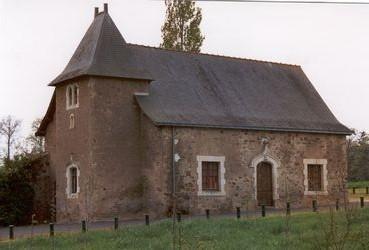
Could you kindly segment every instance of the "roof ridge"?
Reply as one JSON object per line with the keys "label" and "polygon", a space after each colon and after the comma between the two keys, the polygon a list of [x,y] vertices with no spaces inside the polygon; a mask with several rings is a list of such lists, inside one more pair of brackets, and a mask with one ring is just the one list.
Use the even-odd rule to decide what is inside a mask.
{"label": "roof ridge", "polygon": [[173,49],[169,49],[152,46],[146,45],[137,44],[131,43],[127,43],[127,45],[131,46],[135,46],[148,48],[166,51],[187,54],[202,55],[215,57],[219,58],[232,59],[236,60],[249,61],[261,63],[268,63],[286,66],[298,67],[302,67],[300,65],[294,64],[290,64],[286,63],[269,61],[254,59],[238,57],[233,56],[221,55],[207,53],[186,51],[180,51]]}
{"label": "roof ridge", "polygon": [[[92,68],[95,63],[96,59],[96,53],[98,50],[101,44],[101,40],[100,39],[103,32],[102,31],[102,30],[106,16],[109,13],[102,12],[97,15],[101,15],[102,13],[102,17],[101,18],[103,19],[101,23],[100,30],[99,35],[98,33],[97,43],[95,45],[93,53],[93,59],[90,63],[87,70],[88,71]],[[99,16],[94,17],[96,18]]]}

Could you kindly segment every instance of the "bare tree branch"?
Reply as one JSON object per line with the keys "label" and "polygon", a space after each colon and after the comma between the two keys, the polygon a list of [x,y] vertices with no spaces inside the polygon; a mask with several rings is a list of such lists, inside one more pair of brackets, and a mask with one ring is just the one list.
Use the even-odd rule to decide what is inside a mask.
{"label": "bare tree branch", "polygon": [[1,135],[5,137],[6,145],[6,156],[7,160],[10,160],[11,154],[11,150],[16,140],[16,136],[19,131],[21,125],[21,121],[16,119],[13,117],[9,115],[1,120],[0,123],[0,135]]}

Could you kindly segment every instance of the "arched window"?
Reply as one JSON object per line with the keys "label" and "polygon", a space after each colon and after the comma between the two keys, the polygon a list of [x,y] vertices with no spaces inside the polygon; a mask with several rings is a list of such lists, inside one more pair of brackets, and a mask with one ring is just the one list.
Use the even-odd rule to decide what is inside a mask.
{"label": "arched window", "polygon": [[76,194],[77,192],[77,178],[78,180],[77,173],[77,168],[75,167],[73,167],[69,169],[71,178],[70,187],[70,193],[72,194]]}
{"label": "arched window", "polygon": [[79,182],[79,178],[80,172],[77,166],[78,165],[72,164],[67,169],[66,175],[67,179],[67,184],[66,191],[68,198],[77,198],[80,191]]}
{"label": "arched window", "polygon": [[73,104],[72,102],[73,100],[73,91],[72,86],[68,86],[67,89],[68,105],[70,108]]}
{"label": "arched window", "polygon": [[75,127],[75,118],[74,114],[70,114],[69,124],[69,128],[72,129]]}
{"label": "arched window", "polygon": [[67,109],[77,108],[79,105],[79,88],[77,84],[71,84],[67,86],[66,93],[66,105]]}
{"label": "arched window", "polygon": [[73,105],[77,106],[78,105],[79,93],[79,89],[78,85],[74,85],[73,91],[74,89],[73,97],[74,95],[73,101]]}

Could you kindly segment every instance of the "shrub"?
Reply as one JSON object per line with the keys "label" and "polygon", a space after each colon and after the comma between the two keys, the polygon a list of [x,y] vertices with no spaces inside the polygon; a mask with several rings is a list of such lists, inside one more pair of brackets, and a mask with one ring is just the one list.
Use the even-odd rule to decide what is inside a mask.
{"label": "shrub", "polygon": [[10,160],[5,160],[2,167],[0,167],[0,217],[3,222],[8,225],[11,224],[29,224],[31,221],[33,206],[34,191],[31,185],[31,171],[29,167],[31,163],[31,159],[25,155],[19,155]]}

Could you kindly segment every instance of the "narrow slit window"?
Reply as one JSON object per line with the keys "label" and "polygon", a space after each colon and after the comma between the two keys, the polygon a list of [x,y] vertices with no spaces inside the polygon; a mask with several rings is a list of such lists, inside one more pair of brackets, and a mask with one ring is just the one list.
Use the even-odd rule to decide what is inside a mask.
{"label": "narrow slit window", "polygon": [[76,106],[78,105],[79,91],[79,89],[77,85],[74,85],[74,91],[73,98],[74,96],[73,101],[73,105]]}
{"label": "narrow slit window", "polygon": [[75,127],[75,118],[74,114],[72,114],[70,115],[69,124],[69,128],[72,129]]}
{"label": "narrow slit window", "polygon": [[73,91],[72,86],[68,86],[68,105],[70,108],[73,104]]}
{"label": "narrow slit window", "polygon": [[72,167],[71,169],[70,167],[70,193],[72,194],[76,194],[77,192],[77,184],[78,186],[77,180],[78,182],[77,177],[78,179],[77,173],[77,169],[76,167]]}

